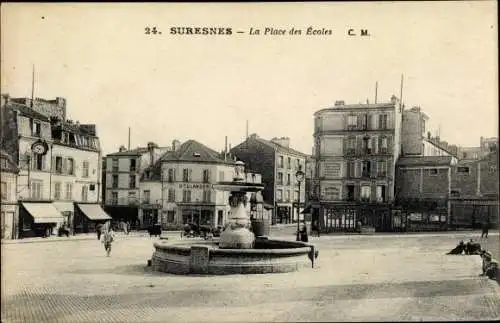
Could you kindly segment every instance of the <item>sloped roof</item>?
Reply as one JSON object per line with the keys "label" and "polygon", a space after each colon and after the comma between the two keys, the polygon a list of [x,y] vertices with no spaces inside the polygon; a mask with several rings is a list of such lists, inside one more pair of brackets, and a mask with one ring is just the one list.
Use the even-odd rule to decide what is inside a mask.
{"label": "sloped roof", "polygon": [[129,150],[121,151],[113,153],[107,154],[107,156],[139,156],[143,154],[148,152],[148,148],[143,147],[139,147],[139,148]]}
{"label": "sloped roof", "polygon": [[225,161],[218,152],[194,140],[188,140],[182,144],[177,150],[168,152],[163,155],[159,160],[165,162],[171,161],[188,162],[210,163],[221,164],[233,164],[233,161]]}
{"label": "sloped roof", "polygon": [[452,156],[417,156],[415,157],[400,157],[397,163],[397,166],[436,166],[451,165]]}
{"label": "sloped roof", "polygon": [[29,117],[39,120],[49,122],[50,120],[48,117],[42,114],[23,104],[21,104],[13,102],[9,102],[8,105],[9,107],[18,111],[23,115]]}
{"label": "sloped roof", "polygon": [[[199,163],[222,164],[234,164],[235,162],[231,160],[224,161],[223,157],[221,157],[219,153],[212,149],[194,140],[188,140],[181,145],[176,151],[169,151],[162,155],[155,164],[145,169],[142,179],[151,180],[161,180],[161,166],[162,162],[192,162]],[[150,176],[147,178],[148,172]]]}
{"label": "sloped roof", "polygon": [[[308,155],[291,148],[286,147],[274,142],[258,137],[249,137],[247,140],[251,141],[252,140],[267,146],[274,149],[279,153],[289,154],[293,154],[298,155],[303,157],[307,157]],[[244,145],[246,141],[244,141],[232,149],[238,148]]]}

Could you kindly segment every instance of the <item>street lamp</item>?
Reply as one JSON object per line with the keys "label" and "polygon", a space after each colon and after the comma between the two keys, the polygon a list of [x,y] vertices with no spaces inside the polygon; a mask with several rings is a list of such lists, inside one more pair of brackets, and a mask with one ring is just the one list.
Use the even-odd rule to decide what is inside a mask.
{"label": "street lamp", "polygon": [[300,216],[300,193],[301,183],[304,179],[304,173],[301,169],[301,167],[299,164],[299,169],[296,173],[295,175],[298,183],[298,188],[297,207],[297,231],[296,240],[299,241],[300,241],[300,220],[299,222]]}

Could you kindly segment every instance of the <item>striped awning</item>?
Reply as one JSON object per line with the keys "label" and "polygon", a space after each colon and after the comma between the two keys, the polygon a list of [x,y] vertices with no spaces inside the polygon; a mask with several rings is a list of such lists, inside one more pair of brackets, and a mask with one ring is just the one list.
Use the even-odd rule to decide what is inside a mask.
{"label": "striped awning", "polygon": [[34,219],[34,223],[62,223],[65,219],[60,212],[56,209],[52,203],[31,203],[23,202],[22,205],[26,210]]}
{"label": "striped awning", "polygon": [[96,204],[77,204],[82,213],[90,220],[94,221],[103,220],[111,220],[112,218],[102,209],[100,205]]}

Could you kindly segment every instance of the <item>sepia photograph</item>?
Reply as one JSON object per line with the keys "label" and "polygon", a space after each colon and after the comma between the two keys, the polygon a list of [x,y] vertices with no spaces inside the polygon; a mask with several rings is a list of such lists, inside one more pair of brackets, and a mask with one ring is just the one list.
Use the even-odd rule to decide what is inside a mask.
{"label": "sepia photograph", "polygon": [[221,2],[49,3],[2,2],[0,9],[0,36],[1,321],[6,323],[167,322],[295,322],[500,321],[499,147],[498,44],[497,0],[478,1]]}

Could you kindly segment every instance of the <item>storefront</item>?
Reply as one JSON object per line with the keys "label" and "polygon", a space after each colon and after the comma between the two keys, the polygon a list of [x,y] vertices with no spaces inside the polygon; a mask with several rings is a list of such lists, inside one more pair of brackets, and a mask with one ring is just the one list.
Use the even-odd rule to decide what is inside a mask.
{"label": "storefront", "polygon": [[[54,202],[53,203],[54,207],[59,211],[64,218],[64,223],[66,223],[68,228],[69,228],[70,234],[74,234],[74,203],[71,201],[68,202],[64,201],[56,201]],[[58,227],[59,226],[56,226],[56,231]]]}
{"label": "storefront", "polygon": [[19,238],[36,237],[34,236],[45,237],[57,233],[53,230],[59,225],[64,224],[65,219],[61,214],[54,206],[51,202],[22,202],[19,209],[20,213],[19,222]]}
{"label": "storefront", "polygon": [[112,219],[98,204],[81,204],[79,203],[75,205],[75,209],[74,226],[75,233],[84,233],[95,232],[99,224],[103,224],[108,221]]}

